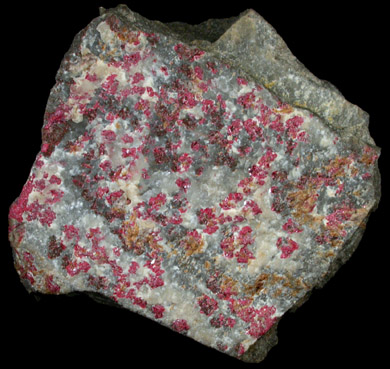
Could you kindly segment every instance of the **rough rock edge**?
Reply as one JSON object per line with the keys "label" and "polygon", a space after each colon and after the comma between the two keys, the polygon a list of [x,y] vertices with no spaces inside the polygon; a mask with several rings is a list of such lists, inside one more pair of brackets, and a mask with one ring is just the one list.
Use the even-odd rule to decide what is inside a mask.
{"label": "rough rock edge", "polygon": [[[375,144],[369,133],[368,126],[369,118],[368,114],[345,99],[335,86],[328,82],[317,78],[295,57],[273,27],[251,8],[236,17],[224,19],[210,19],[197,25],[192,25],[179,22],[163,23],[147,19],[132,11],[125,5],[121,4],[112,9],[100,8],[100,16],[113,14],[133,28],[147,28],[185,43],[195,45],[210,53],[216,58],[242,70],[284,101],[295,107],[306,109],[321,118],[323,122],[338,133],[341,139],[358,151],[365,143],[374,148],[379,154],[380,150]],[[322,288],[351,256],[357,247],[364,233],[364,227],[368,220],[370,213],[378,207],[381,189],[379,169],[377,165],[374,181],[376,198],[371,211],[363,221],[362,224],[345,244],[342,251],[330,266],[327,273],[319,279],[317,285],[292,307],[289,311],[294,311],[307,301],[314,288]],[[267,333],[258,339],[239,359],[249,363],[257,363],[263,361],[271,348],[277,344],[277,327],[281,317]],[[78,47],[84,34],[93,23],[100,21],[101,16],[89,23],[87,27],[76,35],[70,48],[64,57],[56,77],[57,85],[67,79],[61,71],[70,60],[78,57]],[[324,97],[319,101],[308,103],[301,98],[294,98],[293,93],[304,88],[311,90],[315,97],[318,97],[318,90],[322,90]],[[272,72],[276,63],[280,69],[290,73],[299,80],[299,86],[291,86],[291,80],[274,80]],[[77,292],[68,294],[86,294],[97,302],[122,308],[121,306],[101,295],[87,292]],[[51,91],[46,110],[50,111],[58,104],[56,86]],[[272,61],[273,69],[260,68],[265,58]],[[337,105],[329,108],[329,101]],[[31,287],[25,285],[26,289],[32,293]]]}
{"label": "rough rock edge", "polygon": [[[274,28],[257,13],[250,9],[241,14],[228,30],[222,34],[220,38],[210,46],[210,51],[218,53],[232,64],[245,70],[257,80],[283,100],[294,106],[306,109],[320,117],[330,127],[334,130],[349,144],[358,149],[364,144],[376,146],[368,131],[369,115],[357,106],[347,101],[334,85],[327,81],[321,80],[313,75],[291,52],[286,44]],[[276,78],[283,71],[284,79]],[[304,91],[304,95],[296,94]],[[275,75],[276,68],[279,73]]]}
{"label": "rough rock edge", "polygon": [[[158,21],[153,22],[165,34],[169,34],[185,43],[192,44],[204,49],[215,57],[224,61],[244,71],[254,79],[258,81],[273,93],[293,106],[306,109],[320,118],[329,127],[336,132],[347,145],[358,151],[366,144],[381,152],[371,137],[368,129],[369,115],[357,106],[347,101],[334,85],[327,81],[321,80],[314,76],[291,52],[276,30],[254,10],[248,9],[238,16],[224,19],[210,19],[197,25],[192,25],[179,22],[173,22],[164,24]],[[317,285],[292,307],[289,311],[295,311],[308,300],[314,288],[320,289],[334,276],[337,271],[351,256],[360,242],[364,233],[364,228],[371,212],[377,208],[379,202],[381,189],[379,169],[376,164],[374,183],[376,194],[376,198],[371,211],[363,221],[361,225],[344,245],[338,256],[329,267],[328,272],[319,279]],[[277,322],[267,333],[256,341],[239,359],[247,362],[260,362],[265,358],[269,350],[277,344]],[[292,74],[294,78],[299,80],[299,87],[294,86],[291,80],[273,80],[272,70],[260,67],[264,58],[271,60],[273,70],[278,64],[279,69]],[[116,9],[108,10],[115,13],[118,9],[120,14],[138,23],[152,22],[128,9],[126,5],[119,5]],[[318,90],[323,91],[319,100],[307,102],[302,97],[297,99],[294,95],[295,90],[310,90],[314,97],[319,98]],[[250,50],[239,53],[245,47]],[[329,106],[329,101],[333,102],[333,106]]]}
{"label": "rough rock edge", "polygon": [[[255,11],[251,9],[246,10],[236,17],[221,19],[210,19],[197,25],[193,25],[179,22],[163,23],[157,20],[149,20],[132,11],[125,5],[121,4],[112,9],[100,8],[100,15],[113,14],[133,28],[142,28],[146,27],[150,30],[161,33],[178,41],[202,48],[215,57],[241,70],[284,101],[295,107],[305,109],[317,116],[330,128],[337,133],[346,144],[358,151],[366,144],[372,147],[379,152],[381,148],[377,147],[368,130],[369,120],[369,115],[359,107],[347,101],[334,85],[313,75],[291,52],[286,44],[273,27]],[[273,71],[277,69],[279,74],[284,71],[285,78],[277,80]],[[305,96],[296,96],[296,92],[305,91]],[[305,100],[308,94],[310,99]]]}

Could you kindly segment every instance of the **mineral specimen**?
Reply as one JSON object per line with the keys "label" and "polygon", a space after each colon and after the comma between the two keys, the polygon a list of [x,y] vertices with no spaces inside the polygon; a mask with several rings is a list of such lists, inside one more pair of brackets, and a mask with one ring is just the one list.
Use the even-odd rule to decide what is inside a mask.
{"label": "mineral specimen", "polygon": [[303,302],[313,288],[322,286],[349,257],[358,245],[369,215],[379,201],[378,149],[368,133],[368,114],[346,100],[331,84],[317,79],[298,62],[272,27],[254,11],[249,10],[234,18],[208,21],[198,25],[152,22],[121,5],[114,9],[105,10],[77,35],[62,63],[48,101],[42,132],[42,146],[27,181],[9,213],[9,237],[13,248],[15,266],[26,289],[47,294],[65,294],[76,291],[95,295],[145,316],[226,354],[251,362],[261,361],[276,342],[276,325],[283,315]]}

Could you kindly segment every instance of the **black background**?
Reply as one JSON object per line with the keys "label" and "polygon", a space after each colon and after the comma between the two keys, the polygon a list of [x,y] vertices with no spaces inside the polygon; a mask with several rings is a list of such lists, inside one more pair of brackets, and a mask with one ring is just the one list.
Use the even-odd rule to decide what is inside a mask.
{"label": "black background", "polygon": [[[388,184],[385,172],[388,168],[386,127],[389,123],[387,112],[390,108],[388,97],[388,29],[385,9],[374,2],[363,2],[349,7],[339,2],[313,2],[309,5],[299,2],[237,2],[233,4],[193,1],[189,0],[181,3],[140,1],[127,3],[131,9],[150,19],[165,21],[180,21],[196,24],[208,19],[235,16],[249,7],[256,10],[277,30],[295,56],[315,75],[334,84],[349,101],[359,106],[370,114],[370,132],[382,152],[380,163],[383,195],[380,207],[371,217],[363,240],[351,259],[322,290],[314,292],[310,300],[295,313],[286,315],[278,326],[279,343],[260,365],[263,369],[298,365],[302,368],[325,366],[337,367],[359,365],[378,367],[386,357],[388,346],[388,247],[386,193]],[[1,57],[3,66],[1,76],[3,94],[1,114],[3,205],[1,261],[2,285],[2,360],[9,356],[16,364],[27,359],[32,364],[55,363],[70,366],[92,365],[98,363],[110,365],[146,365],[151,367],[205,365],[209,367],[231,365],[238,367],[248,365],[211,349],[133,313],[98,304],[86,297],[44,296],[38,300],[24,289],[14,268],[6,230],[8,208],[20,193],[40,146],[40,131],[46,102],[61,60],[76,34],[98,15],[98,6],[111,7],[121,2],[103,1],[55,1],[48,3],[21,2],[4,6],[1,11],[2,24]]]}

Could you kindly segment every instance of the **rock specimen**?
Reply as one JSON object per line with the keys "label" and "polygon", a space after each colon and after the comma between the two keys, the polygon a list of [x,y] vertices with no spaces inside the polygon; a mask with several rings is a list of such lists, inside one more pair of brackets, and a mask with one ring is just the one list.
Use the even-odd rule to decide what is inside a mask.
{"label": "rock specimen", "polygon": [[42,146],[27,181],[9,213],[9,233],[17,272],[28,290],[49,294],[64,294],[76,291],[99,295],[125,308],[143,315],[226,354],[251,362],[261,361],[276,342],[276,325],[287,311],[300,305],[312,289],[323,285],[350,256],[359,242],[369,215],[379,201],[378,150],[368,132],[368,115],[347,101],[331,84],[317,79],[296,60],[276,32],[261,16],[250,9],[235,18],[209,21],[194,26],[178,23],[164,24],[147,20],[122,5],[105,11],[77,35],[59,70],[47,106],[42,133]]}

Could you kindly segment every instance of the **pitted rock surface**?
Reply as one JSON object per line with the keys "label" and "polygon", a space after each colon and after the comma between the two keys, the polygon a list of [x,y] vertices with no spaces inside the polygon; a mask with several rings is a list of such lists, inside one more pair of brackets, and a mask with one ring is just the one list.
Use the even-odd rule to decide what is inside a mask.
{"label": "pitted rock surface", "polygon": [[313,288],[322,286],[357,247],[370,213],[376,208],[380,195],[377,162],[379,152],[368,132],[368,114],[345,100],[332,84],[317,79],[298,62],[272,27],[252,9],[232,19],[213,20],[194,26],[178,23],[165,24],[150,21],[122,6],[105,11],[77,35],[59,70],[47,106],[42,134],[42,145],[27,181],[9,213],[9,236],[14,252],[15,267],[27,289],[47,294],[89,293],[100,296],[229,355],[251,362],[261,361],[276,342],[276,324],[286,312],[300,305]]}

